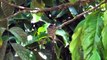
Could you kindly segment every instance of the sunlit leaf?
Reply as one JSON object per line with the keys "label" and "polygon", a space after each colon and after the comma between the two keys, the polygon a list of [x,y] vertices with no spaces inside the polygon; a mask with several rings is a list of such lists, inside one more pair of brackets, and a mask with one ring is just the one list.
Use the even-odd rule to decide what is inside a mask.
{"label": "sunlit leaf", "polygon": [[39,27],[37,31],[34,32],[38,34],[34,36],[34,40],[36,41],[40,41],[42,38],[46,38],[48,36],[47,33],[47,29],[49,25],[48,23],[44,24],[43,26]]}
{"label": "sunlit leaf", "polygon": [[[85,18],[84,23],[84,24],[82,24],[83,22],[82,22],[79,24],[78,25],[76,28],[72,37],[72,41],[70,45],[70,50],[72,54],[72,59],[75,60],[82,60],[80,59],[84,60],[82,59],[90,60],[94,59],[93,56],[97,57],[98,59],[96,60],[100,60],[101,58],[99,52],[95,53],[98,55],[90,54],[93,53],[94,49],[99,49],[99,51],[102,51],[101,47],[102,49],[103,45],[102,47],[101,36],[101,31],[103,27],[103,22],[101,16],[103,15],[99,13],[100,14],[96,14],[99,12],[97,11],[95,12],[94,12],[89,15]],[[76,56],[79,56],[77,59]]]}
{"label": "sunlit leaf", "polygon": [[102,32],[101,36],[102,34],[102,41],[104,48],[104,52],[103,50],[104,54],[104,59],[106,60],[107,58],[107,42],[106,44],[107,40],[107,36],[106,38],[107,34],[107,25],[103,28]]}
{"label": "sunlit leaf", "polygon": [[107,24],[107,11],[105,11],[104,14],[104,20],[103,18],[104,22],[105,27]]}
{"label": "sunlit leaf", "polygon": [[[82,54],[80,50],[81,50],[81,46],[80,43],[81,43],[80,36],[81,36],[81,33],[80,32],[82,32],[82,29],[84,24],[84,20],[79,23],[77,26],[72,37],[72,41],[71,40],[70,47],[69,48],[71,53],[72,53],[72,58],[73,60],[78,60],[83,58],[81,58],[82,55],[81,55]],[[79,56],[77,57],[77,56]],[[81,54],[80,54],[81,53]]]}
{"label": "sunlit leaf", "polygon": [[99,53],[97,51],[93,51],[92,56],[88,59],[86,60],[101,60]]}

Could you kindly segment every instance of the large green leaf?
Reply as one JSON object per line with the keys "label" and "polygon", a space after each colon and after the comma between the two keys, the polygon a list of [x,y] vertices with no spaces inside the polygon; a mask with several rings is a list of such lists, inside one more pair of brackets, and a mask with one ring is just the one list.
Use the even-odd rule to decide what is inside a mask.
{"label": "large green leaf", "polygon": [[101,60],[99,53],[95,50],[94,50],[91,57],[88,59],[86,60]]}
{"label": "large green leaf", "polygon": [[[95,59],[97,60],[100,60],[101,59],[100,54],[99,50],[100,51],[101,51],[103,46],[102,47],[101,37],[101,33],[103,26],[103,21],[101,17],[103,15],[101,13],[97,14],[99,12],[97,11],[95,12],[93,12],[85,18],[84,24],[81,24],[82,22],[77,26],[72,37],[72,41],[70,45],[70,50],[72,54],[72,59],[75,60],[81,60],[81,59],[90,60],[94,59],[93,56],[97,57],[99,57]],[[95,49],[97,53],[95,54],[97,55],[93,54],[93,52]],[[79,58],[77,59],[76,56],[79,56]],[[78,55],[82,55],[80,56]]]}
{"label": "large green leaf", "polygon": [[[84,26],[83,31],[83,33],[81,37],[83,50],[84,54],[84,59],[87,59],[90,55],[90,57],[94,55],[93,54],[91,55],[92,52],[94,48],[97,49],[100,47],[102,47],[102,46],[98,44],[101,44],[101,29],[102,31],[101,27],[103,27],[103,24],[101,19],[99,18],[101,18],[101,14],[99,13],[100,14],[96,14],[99,12],[94,12],[91,14],[87,17],[86,17]],[[94,17],[93,18],[93,16],[94,16]],[[90,49],[90,50],[89,51],[89,49]]]}
{"label": "large green leaf", "polygon": [[15,43],[13,43],[11,44],[14,49],[18,55],[22,60],[36,60],[36,56],[33,54],[34,53],[26,49],[20,45]]}
{"label": "large green leaf", "polygon": [[19,43],[26,44],[27,42],[27,34],[23,31],[24,30],[18,27],[13,27],[8,30],[17,38],[17,42]]}
{"label": "large green leaf", "polygon": [[[72,60],[80,60],[82,55],[80,53],[82,52],[80,51],[81,47],[80,45],[81,41],[80,39],[81,33],[79,33],[83,31],[82,30],[84,24],[84,20],[80,22],[76,28],[72,37],[72,42],[71,40],[70,47],[69,47],[71,54],[72,52]],[[77,58],[77,56],[78,56],[78,57]]]}

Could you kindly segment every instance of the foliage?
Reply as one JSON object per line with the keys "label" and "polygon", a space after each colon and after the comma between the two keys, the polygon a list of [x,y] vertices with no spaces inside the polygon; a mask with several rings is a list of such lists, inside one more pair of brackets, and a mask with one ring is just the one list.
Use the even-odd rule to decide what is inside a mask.
{"label": "foliage", "polygon": [[[107,41],[106,43],[107,37],[106,39],[107,31],[107,16],[107,4],[105,3],[98,7],[97,7],[91,12],[84,13],[83,16],[77,17],[80,13],[91,9],[95,6],[96,6],[101,2],[104,0],[85,0],[81,1],[75,0],[4,0],[0,0],[0,60],[45,60],[107,60]],[[64,25],[63,27],[59,28],[58,27],[70,20],[74,18],[76,18],[76,20],[69,23],[68,25]],[[66,6],[67,3],[69,3],[73,6]],[[60,4],[66,4],[61,6],[64,6],[62,7],[58,7],[62,5]],[[45,10],[46,8],[50,8],[49,10]],[[39,12],[37,11],[38,9],[39,11]],[[27,8],[22,8],[25,7]],[[31,10],[34,9],[36,10]],[[54,9],[56,10],[51,10]]]}

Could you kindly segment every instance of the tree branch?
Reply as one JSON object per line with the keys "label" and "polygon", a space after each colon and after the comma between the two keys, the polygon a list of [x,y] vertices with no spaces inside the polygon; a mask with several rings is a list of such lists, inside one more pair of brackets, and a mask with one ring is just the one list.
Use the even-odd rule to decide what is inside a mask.
{"label": "tree branch", "polygon": [[77,1],[76,3],[67,3],[56,6],[50,8],[38,9],[33,8],[35,9],[24,7],[25,6],[20,6],[10,3],[6,2],[8,1],[2,0],[0,1],[2,2],[16,8],[23,10],[32,11],[30,10],[35,11],[36,9],[36,13],[39,12],[44,12],[49,11],[60,10],[65,9],[76,4],[80,2],[81,1]]}
{"label": "tree branch", "polygon": [[106,2],[107,1],[102,1],[102,2],[93,8],[89,10],[85,11],[80,14],[79,14],[75,17],[72,19],[65,22],[61,25],[57,27],[59,29],[70,23],[74,21],[85,14],[86,14],[96,9],[98,9],[98,7],[102,5],[102,4]]}

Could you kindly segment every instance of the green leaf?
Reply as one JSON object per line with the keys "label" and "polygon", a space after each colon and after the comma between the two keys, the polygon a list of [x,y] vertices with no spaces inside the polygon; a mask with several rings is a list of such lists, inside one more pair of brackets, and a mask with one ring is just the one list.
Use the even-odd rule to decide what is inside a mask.
{"label": "green leaf", "polygon": [[[41,0],[32,0],[30,7],[33,8],[43,9],[45,6],[44,2]],[[41,20],[41,15],[42,17],[43,13],[38,13],[34,14],[36,13],[31,13],[33,17],[32,21],[35,22],[37,22]]]}
{"label": "green leaf", "polygon": [[[2,3],[1,6],[1,8],[4,14],[2,14],[6,17],[7,17],[13,14],[14,12],[14,7],[11,6],[5,3]],[[6,1],[9,3],[10,3],[8,0]]]}
{"label": "green leaf", "polygon": [[0,27],[0,49],[2,45],[3,43],[3,41],[2,37],[4,30],[5,32],[5,28]]}
{"label": "green leaf", "polygon": [[[81,40],[80,40],[82,29],[84,24],[84,20],[80,22],[77,26],[74,31],[74,33],[72,37],[72,41],[71,41],[69,49],[72,54],[72,60],[80,60],[82,55],[81,56],[82,52],[80,51],[81,49],[81,44],[80,46]],[[78,56],[78,57],[77,58],[77,56]]]}
{"label": "green leaf", "polygon": [[24,30],[18,27],[13,27],[8,30],[17,38],[17,42],[19,43],[26,44],[27,42],[27,34],[23,31]]}
{"label": "green leaf", "polygon": [[72,3],[73,3],[77,2],[77,0],[68,0]]}
{"label": "green leaf", "polygon": [[56,29],[56,34],[62,36],[64,40],[65,45],[66,47],[69,43],[69,38],[67,32],[66,32],[62,29],[58,29],[57,31]]}
{"label": "green leaf", "polygon": [[34,57],[37,57],[33,54],[34,53],[26,49],[20,45],[15,43],[13,43],[11,44],[13,48],[21,59],[24,60],[36,60],[36,58]]}
{"label": "green leaf", "polygon": [[67,13],[67,10],[62,10],[56,17],[56,18],[60,18],[61,17],[66,13]]}
{"label": "green leaf", "polygon": [[24,4],[27,0],[12,0],[14,1],[16,5],[20,5]]}
{"label": "green leaf", "polygon": [[101,60],[100,56],[98,52],[94,50],[90,58],[86,60]]}
{"label": "green leaf", "polygon": [[[98,11],[94,12],[91,14],[87,16],[89,17],[86,17],[84,26],[82,36],[81,35],[82,44],[84,55],[84,59],[87,59],[91,54],[94,48],[97,49],[101,50],[98,48],[101,47],[102,47],[101,42],[101,31],[103,26],[102,19],[99,18],[101,18],[101,14],[100,13],[98,14],[97,15]],[[94,17],[93,18],[93,16],[94,16]]]}
{"label": "green leaf", "polygon": [[[46,32],[47,32],[47,29],[49,25],[48,23],[45,23],[43,26],[39,27],[37,31],[34,32],[34,36],[35,34],[34,39],[34,40],[38,42],[38,41],[42,40],[42,39],[47,37],[48,36]],[[36,34],[37,32],[37,36]]]}
{"label": "green leaf", "polygon": [[74,17],[78,14],[78,13],[74,7],[72,6],[68,8],[70,9],[69,10]]}
{"label": "green leaf", "polygon": [[14,60],[14,54],[13,56],[12,52],[8,52],[6,55],[5,60]]}
{"label": "green leaf", "polygon": [[40,8],[40,9],[44,8],[45,5],[43,1],[41,0],[32,0],[31,4],[31,8]]}
{"label": "green leaf", "polygon": [[2,27],[0,27],[0,35],[1,37],[6,29]]}
{"label": "green leaf", "polygon": [[52,7],[54,4],[54,0],[43,0],[43,2],[44,2],[46,6]]}
{"label": "green leaf", "polygon": [[40,13],[36,14],[32,13],[33,19],[32,18],[32,23],[35,23],[41,20],[41,18],[42,14]]}
{"label": "green leaf", "polygon": [[104,20],[103,18],[104,22],[104,26],[106,26],[107,24],[107,11],[105,11],[104,14]]}
{"label": "green leaf", "polygon": [[107,25],[103,28],[102,32],[101,36],[102,34],[102,41],[104,49],[103,53],[104,51],[104,59],[106,60],[107,58]]}
{"label": "green leaf", "polygon": [[[89,15],[87,16],[83,22],[80,22],[76,28],[72,37],[72,40],[70,44],[70,50],[72,54],[72,59],[75,60],[82,60],[80,59],[84,60],[83,59],[87,60],[91,59],[90,60],[94,59],[93,56],[99,57],[97,60],[100,60],[100,57],[99,51],[103,51],[102,50],[103,45],[102,47],[101,37],[101,33],[103,26],[103,21],[101,17],[102,15],[102,14],[98,12],[100,11],[94,11],[96,12],[93,12]],[[95,50],[99,50],[98,51],[96,54],[98,55],[94,55],[92,54],[95,48]],[[80,56],[77,58],[75,57]]]}

